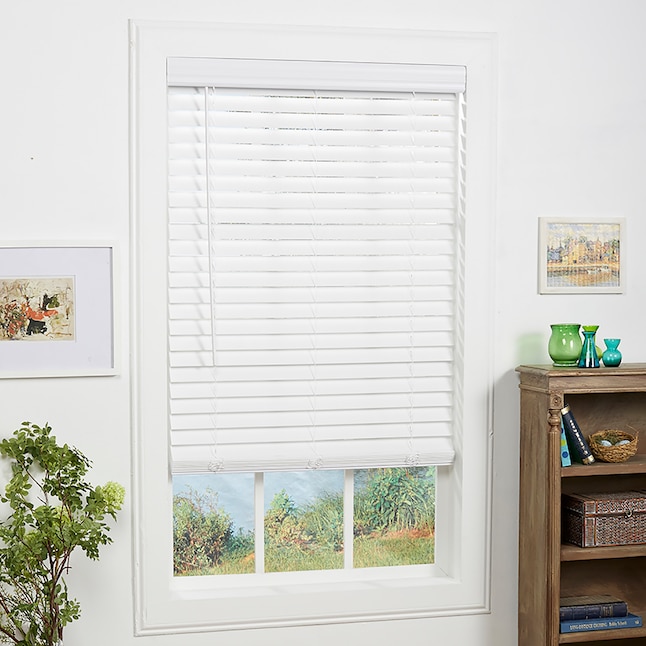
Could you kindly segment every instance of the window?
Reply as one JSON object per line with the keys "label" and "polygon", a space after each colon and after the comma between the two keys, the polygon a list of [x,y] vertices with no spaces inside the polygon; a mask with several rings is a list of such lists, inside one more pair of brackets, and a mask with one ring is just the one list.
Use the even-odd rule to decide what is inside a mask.
{"label": "window", "polygon": [[[421,498],[427,478],[417,467],[453,464],[452,394],[461,378],[459,324],[461,230],[459,226],[464,67],[453,67],[215,59],[169,60],[169,317],[170,419],[174,473],[181,474],[310,470],[298,478],[316,488],[315,470],[334,470],[330,478],[344,482],[342,469],[389,468],[388,472],[366,476],[383,498],[370,501],[374,520],[364,532],[384,531],[385,504],[396,506],[389,529],[392,541],[428,544],[435,519],[408,517],[409,527],[401,526],[407,499]],[[333,493],[321,488],[321,496],[345,518],[345,539],[332,539],[336,560],[353,565],[352,525],[359,528],[358,505],[343,505],[344,487],[335,486]],[[293,540],[295,554],[321,552],[326,542],[314,523]],[[210,551],[212,566],[242,538],[229,526],[222,541],[204,536],[201,541],[223,546]],[[256,515],[256,571],[266,571],[263,552],[264,517]],[[175,522],[176,556],[182,545],[196,545],[192,527]],[[263,495],[265,478],[236,502],[243,507],[264,496],[266,510],[272,497]],[[203,569],[204,557],[196,561],[185,548],[185,573]],[[237,560],[249,561],[252,530],[245,530],[247,549]],[[412,486],[400,499],[397,484],[406,482]],[[283,520],[294,525],[297,507]],[[192,86],[201,74],[210,85]],[[204,478],[181,478],[199,487]],[[227,477],[209,479],[226,487]]]}
{"label": "window", "polygon": [[[487,74],[475,74],[473,158],[469,117],[468,170],[478,171],[466,188],[458,161],[464,151],[462,90],[440,91],[416,86],[419,74],[434,67],[443,74],[467,69],[477,57],[482,70],[487,40],[426,40],[397,32],[388,34],[395,47],[384,62],[383,34],[361,31],[356,42],[339,33],[339,62],[316,62],[313,51],[325,41],[316,33],[307,47],[291,30],[265,42],[289,43],[290,55],[277,57],[232,26],[213,28],[220,38],[206,37],[210,30],[133,26],[135,49],[135,244],[137,325],[135,411],[141,566],[138,584],[138,632],[143,633],[432,615],[486,607],[489,426],[486,360],[488,239],[487,194]],[[254,545],[257,577],[173,577],[171,468],[176,473],[215,472],[215,479],[246,475],[246,496],[256,500]],[[362,568],[352,555],[354,484],[366,468],[385,467],[412,474],[433,465],[438,549],[425,565],[400,568]],[[348,558],[328,569],[309,563],[292,575],[259,559],[266,546],[268,498],[287,508],[291,498],[270,482],[277,474],[297,470],[311,479],[325,472],[336,475],[345,511],[341,532]],[[169,101],[171,225],[166,225],[165,195],[159,195],[166,157],[165,104]],[[360,41],[376,60],[374,64],[348,65]],[[266,165],[254,149],[270,142],[279,156]],[[195,80],[214,63],[226,82]],[[143,534],[152,531],[161,539],[151,554],[143,550]],[[287,141],[306,135],[312,143],[295,142],[310,158],[293,154]],[[444,140],[448,132],[458,138],[447,146],[425,146],[424,137]],[[170,298],[168,327],[152,315]],[[379,138],[415,140],[414,146],[374,141]],[[287,71],[288,79],[267,88],[267,80]],[[353,121],[378,124],[364,130],[349,126]],[[370,151],[374,158],[356,158],[356,147]],[[329,158],[325,138],[334,140],[335,157]],[[386,87],[405,72],[404,87]],[[340,146],[352,131],[360,140]],[[196,153],[194,141],[211,143]],[[166,98],[166,68],[172,83]],[[314,125],[294,129],[294,120]],[[244,55],[231,58],[244,42]],[[255,77],[263,82],[237,83]],[[245,603],[252,596],[262,604]]]}

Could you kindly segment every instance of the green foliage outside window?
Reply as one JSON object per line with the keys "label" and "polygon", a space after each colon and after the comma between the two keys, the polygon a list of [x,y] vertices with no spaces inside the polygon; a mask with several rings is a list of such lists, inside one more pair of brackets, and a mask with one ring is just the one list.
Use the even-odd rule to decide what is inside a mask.
{"label": "green foliage outside window", "polygon": [[[435,504],[434,469],[424,467],[377,469],[357,472],[354,501],[355,567],[369,567],[431,563],[433,559]],[[343,492],[323,492],[309,504],[299,507],[284,489],[274,495],[264,517],[265,572],[281,572],[301,570],[338,569],[343,567]],[[200,493],[189,487],[174,496],[174,574],[237,574],[253,572],[254,546],[253,532],[235,531],[230,516],[219,508],[217,493],[210,490]]]}
{"label": "green foliage outside window", "polygon": [[355,533],[370,533],[375,531],[404,530],[412,528],[434,530],[435,500],[434,478],[427,468],[406,469],[402,468],[387,468],[366,472],[366,480],[355,499]]}
{"label": "green foliage outside window", "polygon": [[175,573],[190,571],[205,571],[221,562],[225,544],[231,540],[233,534],[231,518],[218,508],[217,494],[211,490],[201,493],[191,489],[184,493],[175,495],[173,508],[174,562]]}

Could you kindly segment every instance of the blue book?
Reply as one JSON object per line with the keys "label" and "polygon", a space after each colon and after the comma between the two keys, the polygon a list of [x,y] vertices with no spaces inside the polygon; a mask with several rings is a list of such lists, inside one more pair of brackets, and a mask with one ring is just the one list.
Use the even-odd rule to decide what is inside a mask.
{"label": "blue book", "polygon": [[610,595],[601,594],[603,595],[588,595],[560,598],[559,617],[560,621],[568,621],[590,619],[616,617],[624,617],[628,615],[628,607],[626,601],[614,597]]}
{"label": "blue book", "polygon": [[560,622],[560,633],[566,633],[585,632],[603,630],[614,630],[627,628],[642,627],[642,617],[637,615],[630,613],[624,617],[614,617],[591,619],[564,621]]}
{"label": "blue book", "polygon": [[588,443],[585,439],[582,432],[571,411],[569,405],[566,405],[561,411],[562,422],[570,448],[571,456],[583,464],[592,464],[595,460]]}
{"label": "blue book", "polygon": [[564,426],[563,420],[561,418],[561,438],[560,442],[561,450],[561,463],[563,467],[571,466],[571,459]]}

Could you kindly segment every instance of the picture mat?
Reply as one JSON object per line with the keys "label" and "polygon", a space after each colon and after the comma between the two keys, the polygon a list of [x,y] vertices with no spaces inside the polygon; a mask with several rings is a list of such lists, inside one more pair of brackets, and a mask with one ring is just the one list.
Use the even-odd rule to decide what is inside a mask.
{"label": "picture mat", "polygon": [[113,267],[113,248],[109,246],[24,246],[0,247],[0,279],[16,278],[74,276],[76,316],[74,340],[46,343],[0,342],[0,377],[61,376],[104,374],[114,374]]}
{"label": "picture mat", "polygon": [[[552,293],[624,293],[625,262],[625,254],[622,242],[624,236],[625,218],[594,218],[586,219],[541,217],[539,221],[539,294]],[[606,245],[614,238],[616,245],[616,253],[611,264],[601,259],[581,267],[574,264],[562,267],[563,277],[559,280],[553,275],[559,266],[548,262],[548,251],[554,251],[555,240],[565,241],[582,236],[598,245]],[[572,253],[574,248],[570,247],[566,252]]]}

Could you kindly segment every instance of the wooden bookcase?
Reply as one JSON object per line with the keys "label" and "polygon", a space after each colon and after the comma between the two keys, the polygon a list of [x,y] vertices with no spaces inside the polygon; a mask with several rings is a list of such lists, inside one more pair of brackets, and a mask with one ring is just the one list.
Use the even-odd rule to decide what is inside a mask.
{"label": "wooden bookcase", "polygon": [[[561,493],[584,493],[646,489],[646,363],[640,364],[623,364],[616,368],[562,368],[524,365],[517,368],[520,378],[520,484],[519,517],[519,613],[518,646],[554,646],[573,643],[601,646],[646,646],[646,627],[567,634],[559,634],[559,600],[561,596],[608,593],[627,600],[630,611],[646,619],[646,545],[581,548],[563,543],[561,537]],[[560,410],[568,403],[585,436],[602,429],[637,430],[640,435],[638,454],[623,463],[596,463],[586,466],[577,464],[561,468],[560,449]]]}

